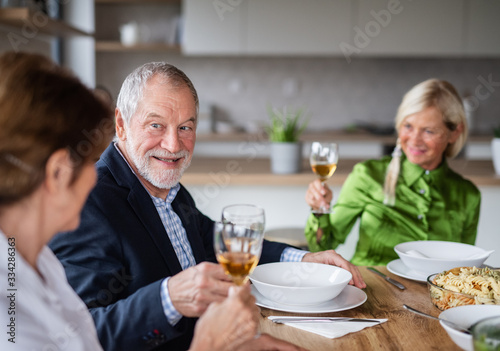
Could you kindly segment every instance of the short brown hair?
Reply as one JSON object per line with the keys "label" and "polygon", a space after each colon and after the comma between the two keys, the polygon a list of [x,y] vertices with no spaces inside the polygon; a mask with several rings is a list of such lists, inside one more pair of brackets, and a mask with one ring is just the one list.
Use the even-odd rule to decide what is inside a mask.
{"label": "short brown hair", "polygon": [[44,179],[46,163],[54,152],[61,149],[67,149],[74,164],[73,181],[76,180],[83,166],[96,160],[113,137],[113,128],[112,111],[106,106],[70,72],[58,66],[42,55],[23,53],[6,53],[0,57],[0,206],[14,203],[29,195],[37,189]]}

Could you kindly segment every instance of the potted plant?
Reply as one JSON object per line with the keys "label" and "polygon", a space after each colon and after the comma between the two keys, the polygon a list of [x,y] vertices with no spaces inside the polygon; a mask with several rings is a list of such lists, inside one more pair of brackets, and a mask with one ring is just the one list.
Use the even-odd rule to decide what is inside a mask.
{"label": "potted plant", "polygon": [[297,173],[301,171],[302,157],[302,145],[299,139],[300,136],[307,126],[308,121],[305,117],[304,110],[300,108],[293,110],[288,109],[285,107],[281,110],[268,105],[268,111],[270,122],[266,128],[271,144],[270,152],[271,166],[272,173],[285,174]]}
{"label": "potted plant", "polygon": [[492,141],[492,158],[495,171],[497,175],[500,175],[500,126],[497,126],[499,127],[494,128],[494,137]]}

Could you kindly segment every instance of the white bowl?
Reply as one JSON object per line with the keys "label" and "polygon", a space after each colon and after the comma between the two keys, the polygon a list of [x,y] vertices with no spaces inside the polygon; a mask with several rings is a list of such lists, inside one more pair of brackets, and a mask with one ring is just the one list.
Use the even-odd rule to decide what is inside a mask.
{"label": "white bowl", "polygon": [[456,267],[473,266],[480,267],[492,252],[472,245],[454,242],[440,241],[413,241],[399,244],[394,247],[395,251],[406,266],[414,271],[425,275],[429,275],[451,269]]}
{"label": "white bowl", "polygon": [[[442,312],[439,317],[450,321],[464,328],[468,328],[480,320],[490,317],[496,316],[500,316],[500,306],[492,305],[470,305],[466,306],[460,306],[449,309]],[[458,331],[444,323],[440,322],[441,325],[446,331],[452,340],[460,347],[465,350],[470,351],[474,351],[472,336]]]}
{"label": "white bowl", "polygon": [[339,267],[322,264],[306,262],[276,262],[257,266],[250,276],[250,280],[262,295],[271,300],[282,304],[295,305],[313,305],[322,303],[331,300],[341,293],[352,278],[352,274],[348,271]]}

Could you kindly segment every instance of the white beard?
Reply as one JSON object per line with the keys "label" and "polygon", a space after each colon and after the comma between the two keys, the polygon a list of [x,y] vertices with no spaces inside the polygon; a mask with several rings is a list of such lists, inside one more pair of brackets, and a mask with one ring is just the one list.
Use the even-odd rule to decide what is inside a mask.
{"label": "white beard", "polygon": [[[175,186],[180,180],[184,172],[190,166],[192,155],[187,150],[183,150],[177,153],[170,153],[164,150],[149,150],[142,158],[136,151],[138,148],[133,139],[128,134],[125,144],[127,152],[138,171],[141,176],[155,187],[161,189],[169,189]],[[151,157],[164,158],[183,158],[183,160],[180,168],[169,170],[159,170],[151,167]]]}

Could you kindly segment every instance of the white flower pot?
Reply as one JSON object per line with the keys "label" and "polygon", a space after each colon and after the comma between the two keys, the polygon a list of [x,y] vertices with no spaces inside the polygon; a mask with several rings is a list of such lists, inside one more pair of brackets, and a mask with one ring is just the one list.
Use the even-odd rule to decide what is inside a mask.
{"label": "white flower pot", "polygon": [[289,174],[298,173],[301,171],[302,159],[302,145],[300,142],[294,143],[283,142],[281,143],[271,143],[270,154],[271,165],[271,169],[272,173],[279,174]]}
{"label": "white flower pot", "polygon": [[500,138],[494,138],[491,143],[492,147],[492,159],[495,171],[497,175],[500,175]]}

